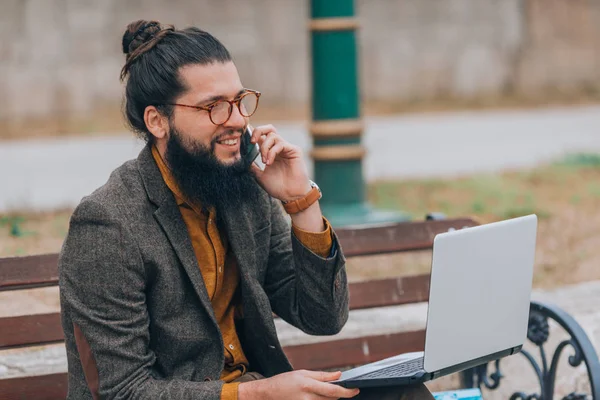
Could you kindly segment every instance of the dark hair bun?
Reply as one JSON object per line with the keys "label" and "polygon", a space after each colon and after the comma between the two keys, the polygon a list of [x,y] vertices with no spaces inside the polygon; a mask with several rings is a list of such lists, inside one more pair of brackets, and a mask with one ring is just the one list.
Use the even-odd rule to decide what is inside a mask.
{"label": "dark hair bun", "polygon": [[154,35],[161,31],[161,24],[157,21],[136,20],[138,21],[131,22],[127,27],[122,39],[122,50],[125,55],[128,55],[134,51],[140,46],[154,38]]}

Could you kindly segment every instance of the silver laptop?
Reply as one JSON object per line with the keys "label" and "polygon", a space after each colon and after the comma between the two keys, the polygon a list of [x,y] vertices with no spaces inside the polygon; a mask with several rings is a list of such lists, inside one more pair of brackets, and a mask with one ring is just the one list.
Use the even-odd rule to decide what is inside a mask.
{"label": "silver laptop", "polygon": [[537,215],[530,215],[479,226],[438,234],[434,240],[425,344],[425,351],[403,354],[343,372],[339,380],[332,382],[345,387],[354,388],[412,384],[433,379],[492,361],[519,352],[525,340],[528,322],[537,231]]}

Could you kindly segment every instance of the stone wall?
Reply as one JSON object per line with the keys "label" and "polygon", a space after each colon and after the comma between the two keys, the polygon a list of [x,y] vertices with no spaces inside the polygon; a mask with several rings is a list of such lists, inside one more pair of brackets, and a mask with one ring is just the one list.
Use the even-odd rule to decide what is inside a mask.
{"label": "stone wall", "polygon": [[[0,0],[0,123],[41,118],[72,118],[98,115],[99,111],[119,109],[123,87],[117,78],[124,59],[120,49],[121,35],[127,23],[136,19],[157,19],[177,26],[196,25],[218,36],[235,56],[244,84],[264,92],[261,105],[290,109],[307,107],[310,89],[308,14],[309,0],[102,0]],[[598,90],[600,59],[600,0],[355,0],[362,27],[359,32],[360,78],[363,101],[377,103],[404,103],[442,98],[467,99],[525,93],[538,94],[548,90]]]}
{"label": "stone wall", "polygon": [[524,15],[527,22],[524,26],[524,41],[519,55],[514,62],[515,89],[523,91],[537,91],[545,89],[574,90],[580,88],[590,91],[597,91],[600,86],[600,0],[528,0],[524,9]]}

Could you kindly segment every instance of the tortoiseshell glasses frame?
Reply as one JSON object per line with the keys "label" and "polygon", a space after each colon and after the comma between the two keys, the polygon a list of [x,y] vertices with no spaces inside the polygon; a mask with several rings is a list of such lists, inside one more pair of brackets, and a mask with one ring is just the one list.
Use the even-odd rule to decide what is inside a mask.
{"label": "tortoiseshell glasses frame", "polygon": [[230,118],[233,111],[233,106],[236,105],[241,115],[245,117],[250,117],[256,112],[261,94],[259,91],[245,88],[243,92],[233,100],[218,100],[206,106],[197,106],[175,103],[171,103],[167,105],[186,107],[209,112],[210,121],[216,125],[221,125],[227,122]]}

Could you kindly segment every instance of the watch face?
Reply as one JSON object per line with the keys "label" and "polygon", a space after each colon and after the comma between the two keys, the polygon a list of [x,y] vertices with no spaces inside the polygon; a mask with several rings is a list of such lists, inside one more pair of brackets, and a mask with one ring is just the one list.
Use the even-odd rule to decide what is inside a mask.
{"label": "watch face", "polygon": [[318,185],[314,182],[315,181],[310,180],[311,187],[316,188],[319,192],[319,201],[322,197],[322,192]]}
{"label": "watch face", "polygon": [[311,186],[317,188],[319,191],[320,193],[321,191],[319,187],[315,182],[311,181],[309,182],[311,182]]}

